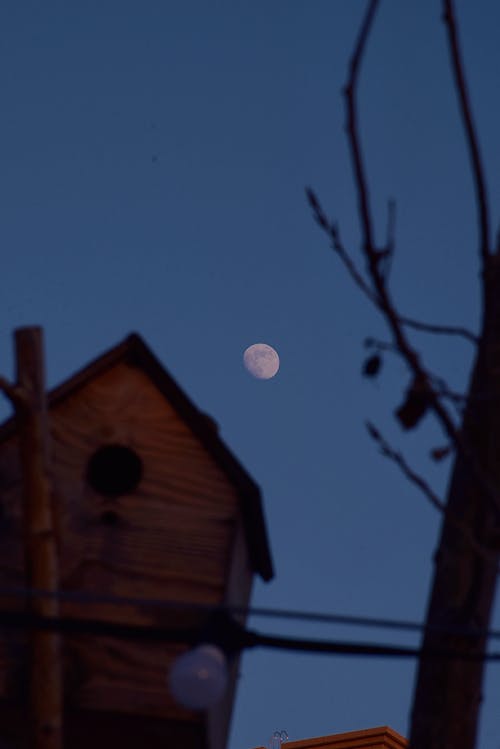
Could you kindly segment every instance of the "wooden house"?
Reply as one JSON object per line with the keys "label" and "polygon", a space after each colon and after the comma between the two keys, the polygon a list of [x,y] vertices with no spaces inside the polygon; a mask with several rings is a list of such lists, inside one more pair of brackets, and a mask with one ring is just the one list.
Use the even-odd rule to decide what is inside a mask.
{"label": "wooden house", "polygon": [[[247,607],[255,573],[268,581],[273,574],[259,488],[219,437],[216,424],[193,404],[138,335],[133,334],[48,394],[52,473],[60,563],[61,616],[150,626],[203,627],[207,613],[190,605]],[[233,664],[230,687],[223,702],[204,714],[186,710],[175,703],[165,681],[171,660],[186,649],[186,644],[137,641],[85,634],[64,636],[65,746],[75,749],[181,747],[185,749],[224,749],[237,677],[237,663]],[[17,592],[24,584],[22,529],[21,475],[15,419],[0,426],[0,610],[21,610],[24,604]],[[26,674],[29,666],[25,632],[0,628],[0,741],[9,746],[26,746]]]}
{"label": "wooden house", "polygon": [[[281,744],[282,749],[408,749],[408,741],[398,733],[389,727],[384,726],[374,728],[354,731],[296,741],[287,741]],[[262,746],[258,749],[264,749]]]}

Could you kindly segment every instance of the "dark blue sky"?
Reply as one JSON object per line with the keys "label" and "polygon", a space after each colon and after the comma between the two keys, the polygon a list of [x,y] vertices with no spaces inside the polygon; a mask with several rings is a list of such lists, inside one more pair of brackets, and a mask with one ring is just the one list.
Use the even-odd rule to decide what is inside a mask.
{"label": "dark blue sky", "polygon": [[[310,215],[303,193],[306,185],[314,186],[356,260],[360,260],[355,198],[344,130],[341,88],[364,3],[347,0],[226,0],[213,3],[115,0],[76,2],[19,0],[0,7],[0,234],[3,262],[0,280],[0,358],[4,374],[12,374],[11,330],[22,324],[42,324],[46,330],[48,381],[52,386],[134,329],[141,334],[192,399],[220,423],[222,436],[262,487],[277,574],[274,583],[255,585],[254,605],[422,620],[440,519],[424,500],[377,451],[363,426],[371,418],[440,492],[444,492],[449,465],[434,466],[427,453],[444,440],[429,419],[416,434],[403,435],[392,416],[407,383],[404,364],[389,356],[376,384],[360,378],[365,336],[385,337],[384,327],[351,284]],[[383,241],[388,197],[397,199],[397,249],[390,282],[402,312],[424,320],[477,328],[476,222],[471,181],[437,0],[383,1],[362,73],[360,114],[378,238]],[[406,734],[414,663],[257,652],[245,654],[229,749],[246,749],[267,742],[274,729],[286,729],[292,739],[386,724]],[[469,82],[485,160],[494,223],[500,202],[499,5],[492,0],[456,3]],[[415,334],[414,339],[432,366],[458,390],[464,390],[473,351],[468,343]],[[254,619],[254,628],[300,635],[415,643],[408,635],[289,624]],[[254,381],[241,365],[244,348],[260,340],[278,349],[282,369],[272,381]],[[480,749],[498,749],[499,666],[490,667]]]}

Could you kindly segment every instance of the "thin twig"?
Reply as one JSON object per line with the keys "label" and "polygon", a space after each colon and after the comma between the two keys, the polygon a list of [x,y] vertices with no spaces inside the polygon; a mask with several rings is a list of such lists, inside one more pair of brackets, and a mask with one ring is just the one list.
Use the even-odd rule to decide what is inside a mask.
{"label": "thin twig", "polygon": [[341,241],[339,229],[336,225],[328,220],[324,211],[314,191],[310,188],[306,188],[306,192],[307,198],[313,212],[314,218],[319,225],[326,233],[331,241],[333,249],[338,255],[348,272],[354,282],[374,305],[378,306],[376,298],[372,290],[355,264]]}
{"label": "thin twig", "polygon": [[[448,399],[458,409],[461,415],[463,415],[463,410],[467,404],[471,400],[470,395],[466,395],[452,390],[443,378],[428,372],[428,379],[432,384],[432,388],[434,392],[438,397]],[[374,349],[378,352],[388,352],[404,359],[400,350],[392,343],[375,338],[370,337],[364,340],[364,347]],[[486,396],[480,400],[485,400]]]}
{"label": "thin twig", "polygon": [[396,210],[396,205],[395,201],[391,199],[388,202],[387,229],[386,250],[392,255],[395,245],[395,232]]}
{"label": "thin twig", "polygon": [[415,319],[403,316],[399,316],[399,322],[403,325],[410,328],[424,332],[435,334],[458,336],[462,337],[477,345],[480,338],[467,329],[459,326],[449,326],[437,324],[432,324],[416,320]]}
{"label": "thin twig", "polygon": [[[315,192],[310,188],[306,188],[306,195],[312,210],[314,219],[329,238],[333,248],[343,263],[352,279],[369,300],[378,308],[380,308],[378,299],[348,253],[341,240],[338,227],[328,219]],[[460,336],[475,344],[478,342],[478,338],[468,330],[462,327],[445,325],[432,324],[420,321],[404,316],[398,316],[399,322],[406,327],[425,332],[436,334]],[[392,240],[389,227],[388,228],[388,239],[391,243],[391,254],[392,252]]]}
{"label": "thin twig", "polygon": [[458,39],[458,32],[453,4],[453,0],[443,0],[443,19],[446,26],[451,58],[452,68],[459,100],[461,114],[466,134],[466,139],[469,150],[476,195],[480,239],[479,250],[483,273],[484,272],[491,252],[489,234],[490,234],[488,205],[484,171],[482,164],[478,140],[474,125]]}
{"label": "thin twig", "polygon": [[368,420],[366,425],[369,435],[378,445],[383,455],[389,458],[398,465],[408,479],[417,486],[435,508],[443,514],[446,510],[446,505],[434,492],[425,480],[412,469],[409,466],[402,454],[390,446],[381,434],[379,430]]}
{"label": "thin twig", "polygon": [[491,553],[480,544],[478,542],[469,529],[457,516],[450,512],[446,505],[431,488],[424,478],[411,468],[402,454],[391,446],[385,439],[380,432],[371,422],[367,421],[366,425],[368,432],[371,437],[378,445],[383,455],[388,458],[396,464],[410,482],[417,486],[428,500],[432,506],[445,516],[448,522],[456,527],[462,534],[464,538],[474,550],[483,557],[491,560],[492,556],[496,556],[496,552]]}
{"label": "thin twig", "polygon": [[372,221],[368,197],[368,190],[362,158],[360,144],[357,134],[357,115],[355,91],[357,86],[360,67],[362,59],[375,14],[379,4],[379,0],[371,0],[365,15],[358,37],[350,63],[348,80],[344,90],[347,108],[347,120],[346,127],[348,134],[352,160],[355,174],[355,179],[357,187],[358,205],[364,240],[364,246],[366,251],[374,249]]}
{"label": "thin twig", "polygon": [[382,251],[381,265],[381,271],[386,281],[389,277],[391,269],[395,246],[395,231],[396,209],[396,202],[392,199],[388,201],[388,209],[386,235],[386,243],[385,247]]}
{"label": "thin twig", "polygon": [[437,395],[448,399],[463,408],[470,400],[470,395],[456,392],[451,390],[446,382],[443,378],[435,375],[431,377],[434,389]]}
{"label": "thin twig", "polygon": [[[480,486],[500,517],[500,498],[496,488],[478,463],[471,450],[470,446],[465,443],[458,427],[432,386],[429,374],[421,363],[417,352],[406,338],[402,324],[388,290],[379,264],[380,254],[375,245],[372,230],[372,222],[367,181],[361,151],[361,145],[356,106],[357,86],[360,66],[373,19],[378,4],[377,0],[370,0],[358,37],[350,63],[347,83],[344,90],[346,103],[347,130],[358,200],[360,220],[363,237],[363,249],[378,305],[394,338],[395,345],[401,352],[414,376],[414,380],[426,386],[430,408],[434,413],[447,437],[469,464]],[[481,222],[483,234],[487,228],[487,223]],[[480,170],[477,175],[483,176]],[[487,220],[487,210],[485,214]]]}
{"label": "thin twig", "polygon": [[[383,276],[379,267],[379,254],[375,246],[372,231],[372,222],[367,180],[362,155],[356,104],[357,88],[360,66],[371,26],[378,3],[377,0],[371,0],[365,15],[350,63],[347,83],[344,90],[346,103],[347,130],[356,186],[360,219],[363,237],[363,248],[368,267],[369,274],[373,284],[379,308],[384,316],[393,335],[396,346],[406,360],[416,379],[422,382],[429,382],[429,377],[421,364],[417,353],[411,346],[404,333],[402,325],[390,296]],[[455,439],[456,429],[448,414],[434,396],[432,406],[448,431]]]}

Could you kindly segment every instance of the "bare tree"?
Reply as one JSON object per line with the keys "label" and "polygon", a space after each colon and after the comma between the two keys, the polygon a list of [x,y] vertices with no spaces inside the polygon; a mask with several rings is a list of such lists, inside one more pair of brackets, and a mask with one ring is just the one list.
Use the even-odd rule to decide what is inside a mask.
{"label": "bare tree", "polygon": [[[442,525],[419,660],[411,718],[410,749],[474,749],[482,694],[487,637],[497,581],[500,541],[500,254],[491,242],[488,202],[483,169],[465,80],[453,0],[441,0],[454,80],[474,180],[478,230],[478,255],[482,298],[480,332],[477,336],[462,328],[423,323],[401,315],[389,291],[388,273],[394,250],[394,207],[389,205],[387,238],[382,246],[376,243],[367,176],[361,148],[357,98],[360,68],[380,0],[369,1],[353,51],[344,92],[348,141],[356,188],[365,270],[359,269],[343,244],[338,226],[329,220],[313,190],[306,190],[314,216],[357,286],[384,318],[392,339],[388,345],[372,341],[373,351],[365,363],[364,374],[374,376],[379,370],[381,348],[390,347],[406,361],[410,380],[396,416],[404,430],[416,427],[425,413],[433,413],[455,455],[446,501],[436,496],[425,479],[411,468],[402,454],[388,443],[374,424],[366,426],[384,455],[395,462],[403,472],[442,513]],[[438,335],[458,335],[469,339],[477,348],[467,396],[463,400],[462,416],[458,420],[452,404],[461,399],[428,369],[407,335],[411,328]]]}

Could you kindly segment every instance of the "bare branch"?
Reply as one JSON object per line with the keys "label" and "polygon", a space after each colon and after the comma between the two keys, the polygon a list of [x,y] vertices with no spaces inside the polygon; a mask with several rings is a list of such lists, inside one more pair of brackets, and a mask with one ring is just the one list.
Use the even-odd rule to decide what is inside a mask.
{"label": "bare branch", "polygon": [[385,279],[387,280],[391,269],[395,246],[395,230],[396,208],[396,202],[392,199],[388,201],[388,209],[386,235],[386,244],[384,250],[383,265],[381,271]]}
{"label": "bare branch", "polygon": [[431,504],[435,508],[447,518],[448,522],[456,527],[462,534],[471,547],[480,555],[489,559],[497,555],[496,551],[490,552],[481,545],[477,541],[466,524],[459,518],[450,512],[445,504],[432,489],[426,481],[415,471],[411,468],[402,454],[391,446],[385,439],[380,432],[371,422],[367,421],[366,425],[368,432],[371,437],[378,445],[383,455],[391,460],[398,466],[409,481],[418,487]]}
{"label": "bare branch", "polygon": [[306,188],[306,193],[308,201],[312,209],[315,220],[330,238],[333,248],[340,258],[354,282],[371,302],[376,306],[378,305],[375,295],[361,273],[356,267],[353,261],[343,245],[341,240],[339,231],[337,226],[328,220],[316,195],[311,188]]}
{"label": "bare branch", "polygon": [[465,328],[458,326],[449,326],[427,323],[403,316],[399,316],[399,322],[403,325],[410,328],[424,332],[436,334],[459,336],[464,338],[477,345],[480,338]]}
{"label": "bare branch", "polygon": [[366,425],[368,432],[371,437],[378,445],[382,454],[390,459],[398,465],[408,479],[418,487],[436,509],[443,513],[446,511],[446,505],[434,492],[425,480],[410,468],[402,454],[394,449],[389,444],[383,437],[380,432],[371,422],[367,421]]}
{"label": "bare branch", "polygon": [[389,200],[388,203],[387,230],[386,248],[388,252],[392,255],[394,250],[395,242],[395,230],[396,208],[396,204],[394,200]]}
{"label": "bare branch", "polygon": [[[500,498],[495,486],[485,474],[474,455],[470,446],[465,443],[462,436],[451,415],[433,388],[429,374],[421,363],[419,356],[406,337],[402,324],[388,290],[379,264],[380,254],[374,243],[367,182],[361,151],[360,137],[356,106],[356,100],[359,71],[368,36],[378,4],[377,0],[371,0],[367,9],[349,66],[348,80],[344,90],[347,114],[347,130],[356,187],[363,238],[363,249],[377,304],[393,336],[395,345],[401,353],[413,374],[413,381],[420,383],[421,388],[425,389],[428,397],[428,407],[433,411],[445,434],[471,467],[479,485],[500,517]],[[487,222],[481,221],[482,238],[486,237]],[[480,169],[476,174],[483,189],[482,173]],[[480,205],[485,208],[487,203],[483,201]],[[451,9],[451,1],[445,4]],[[487,210],[483,213],[487,221]]]}
{"label": "bare branch", "polygon": [[450,415],[432,391],[427,373],[421,364],[417,353],[406,338],[402,325],[390,296],[379,266],[379,254],[374,244],[367,181],[361,151],[359,127],[356,105],[357,86],[360,66],[369,33],[378,4],[377,0],[371,0],[366,12],[350,63],[347,83],[344,90],[347,114],[347,130],[356,186],[363,237],[363,249],[368,267],[368,271],[374,287],[377,305],[385,318],[394,338],[395,345],[407,362],[416,380],[422,383],[428,383],[431,391],[431,406],[448,436],[454,443],[457,439],[457,430]]}
{"label": "bare branch", "polygon": [[[451,389],[443,378],[428,372],[428,379],[432,386],[434,392],[438,397],[450,401],[458,411],[462,418],[463,412],[467,404],[471,402],[470,394],[459,393]],[[400,350],[393,344],[373,337],[365,338],[364,345],[367,348],[374,349],[377,353],[384,352],[388,352],[404,359]],[[485,400],[489,397],[485,395],[479,400]],[[478,401],[478,398],[473,399]]]}
{"label": "bare branch", "polygon": [[358,206],[363,234],[365,251],[373,252],[374,248],[372,220],[368,196],[368,189],[361,152],[360,142],[357,131],[357,113],[355,92],[357,86],[360,67],[369,34],[379,2],[379,0],[371,0],[363,21],[349,66],[349,77],[344,90],[347,110],[347,129],[357,188]]}
{"label": "bare branch", "polygon": [[21,408],[26,406],[28,402],[28,398],[21,388],[17,385],[14,385],[1,375],[0,377],[0,392],[3,392],[5,396],[9,399],[14,408]]}
{"label": "bare branch", "polygon": [[[367,282],[355,265],[352,259],[342,243],[338,227],[328,219],[315,192],[309,186],[305,191],[315,220],[321,228],[329,237],[333,248],[340,258],[352,279],[361,291],[376,307],[380,309],[379,301]],[[432,324],[420,321],[404,316],[398,316],[399,322],[406,327],[428,333],[460,336],[475,344],[479,343],[478,338],[472,333],[463,327]],[[389,254],[388,259],[390,260],[393,250],[393,239],[390,226],[388,226],[388,243],[390,243],[386,250]]]}
{"label": "bare branch", "polygon": [[470,402],[470,395],[467,395],[451,390],[446,382],[443,378],[436,376],[432,376],[433,385],[435,391],[438,396],[449,400],[462,409]]}
{"label": "bare branch", "polygon": [[489,214],[484,172],[481,159],[478,140],[473,120],[458,38],[458,32],[453,4],[453,0],[443,0],[443,19],[446,25],[452,66],[459,103],[472,165],[473,178],[475,187],[478,216],[480,244],[479,249],[483,272],[484,272],[491,251],[489,235],[490,231],[489,223]]}

